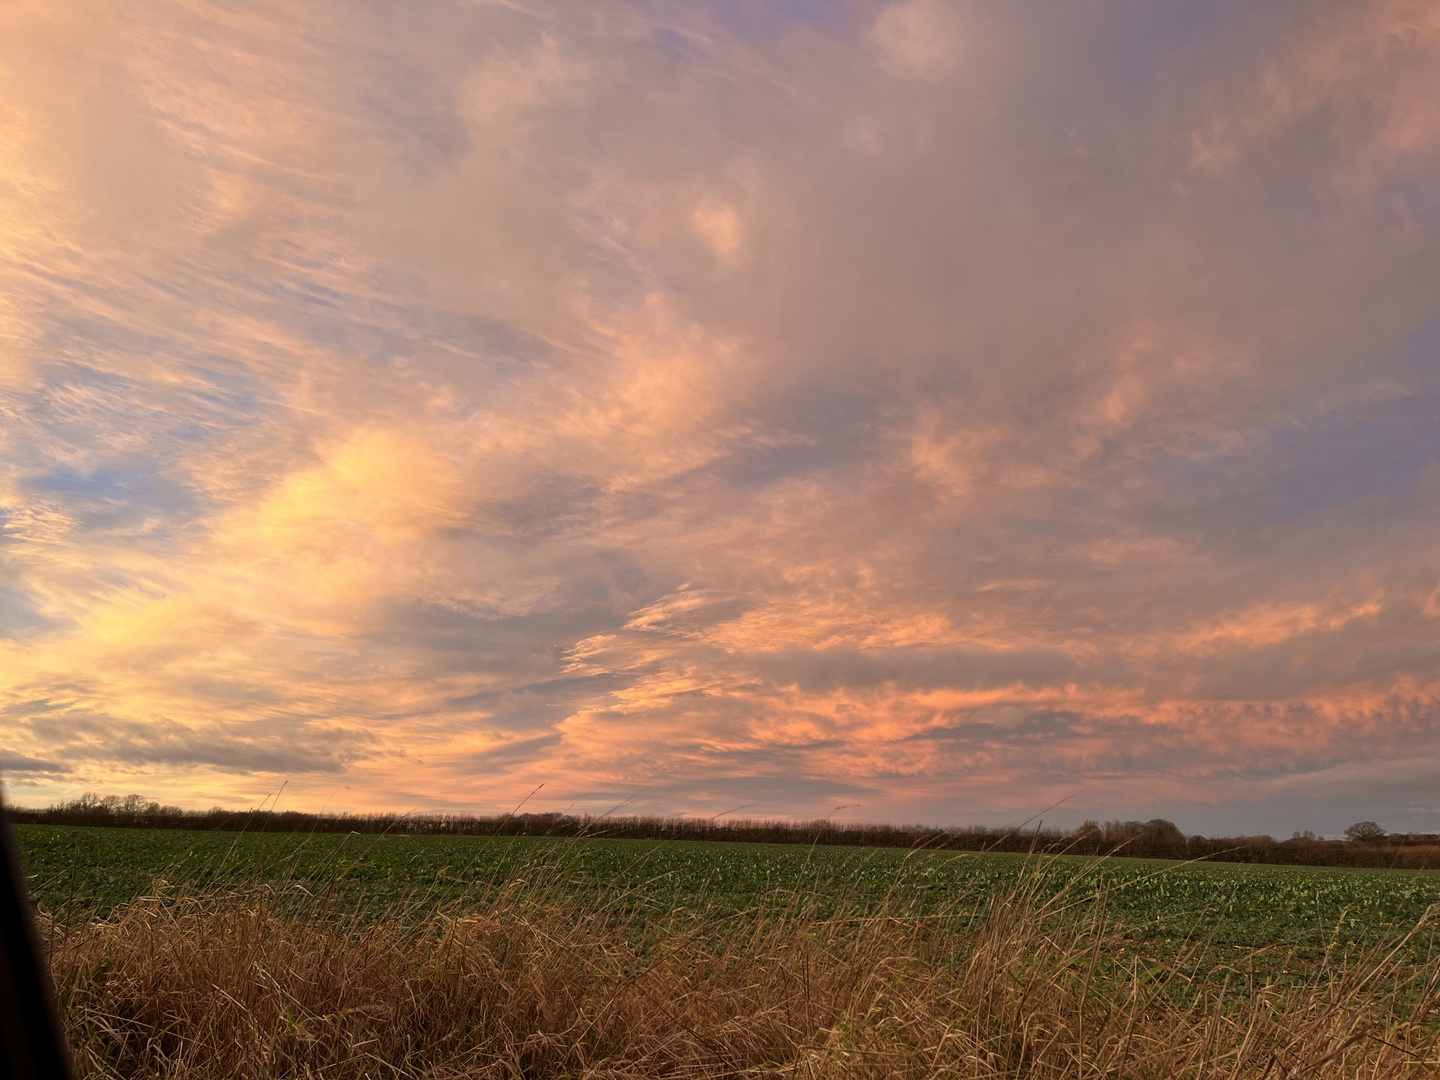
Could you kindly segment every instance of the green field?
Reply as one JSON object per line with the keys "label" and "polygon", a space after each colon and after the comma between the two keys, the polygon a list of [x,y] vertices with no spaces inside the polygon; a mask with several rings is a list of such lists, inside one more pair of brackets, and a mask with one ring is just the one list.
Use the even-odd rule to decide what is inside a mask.
{"label": "green field", "polygon": [[[1009,890],[1035,862],[1022,856],[786,845],[474,837],[251,834],[19,825],[15,830],[34,895],[42,909],[66,921],[107,915],[115,906],[155,892],[211,892],[261,884],[302,897],[329,895],[342,908],[383,914],[405,904],[426,909],[478,899],[516,880],[629,909],[739,911],[803,901],[819,912],[876,910],[898,895],[927,906],[983,909],[990,897]],[[1137,938],[1205,941],[1240,946],[1348,947],[1412,928],[1440,897],[1440,872],[1178,863],[1118,858],[1103,860],[1061,857],[1044,861],[1038,888],[1065,903],[1092,904],[1103,894],[1107,915]]]}

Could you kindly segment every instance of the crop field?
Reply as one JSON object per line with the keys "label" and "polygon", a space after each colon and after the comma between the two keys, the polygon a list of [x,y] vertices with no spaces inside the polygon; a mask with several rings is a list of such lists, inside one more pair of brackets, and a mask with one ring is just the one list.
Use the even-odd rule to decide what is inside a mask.
{"label": "crop field", "polygon": [[[162,888],[202,892],[259,883],[309,897],[328,890],[343,909],[386,913],[399,904],[432,908],[484,897],[514,880],[543,881],[554,892],[605,900],[628,910],[740,911],[801,896],[817,911],[875,908],[902,892],[933,908],[970,904],[979,910],[986,898],[1013,889],[1022,874],[1038,865],[1024,856],[782,845],[588,839],[256,834],[20,825],[15,831],[38,903],[59,917],[102,917],[115,907]],[[1138,939],[1198,939],[1233,946],[1350,947],[1414,927],[1432,904],[1440,904],[1440,871],[1373,870],[1058,857],[1041,861],[1040,891],[1079,904],[1103,895],[1108,915]]]}
{"label": "crop field", "polygon": [[1193,1077],[1198,1080],[1428,1076],[1440,1059],[1440,979],[1427,912],[1440,901],[1440,872],[1384,871],[777,845],[625,840],[197,832],[32,825],[16,829],[80,1075],[93,1078],[616,1077]]}

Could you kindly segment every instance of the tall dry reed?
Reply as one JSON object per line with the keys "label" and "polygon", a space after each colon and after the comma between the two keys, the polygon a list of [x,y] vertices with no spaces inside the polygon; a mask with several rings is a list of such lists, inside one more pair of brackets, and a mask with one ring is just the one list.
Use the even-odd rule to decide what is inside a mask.
{"label": "tall dry reed", "polygon": [[88,927],[51,927],[53,968],[81,1073],[93,1077],[241,1078],[540,1077],[1127,1077],[1262,1078],[1418,1077],[1436,1069],[1440,973],[1406,949],[1378,945],[1357,962],[1316,962],[1302,973],[1264,979],[1198,945],[1155,956],[1106,921],[1103,898],[1083,904],[1073,892],[1046,899],[1037,872],[1010,894],[937,912],[896,895],[882,909],[820,914],[802,898],[740,914],[641,914],[566,898],[563,891],[517,883],[488,898],[426,914],[418,906],[381,920],[336,912],[261,888],[227,897],[148,899]]}

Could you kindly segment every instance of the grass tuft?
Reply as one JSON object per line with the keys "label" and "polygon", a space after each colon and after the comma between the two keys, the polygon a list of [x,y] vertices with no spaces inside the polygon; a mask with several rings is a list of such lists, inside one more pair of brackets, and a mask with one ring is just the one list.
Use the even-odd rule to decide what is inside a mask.
{"label": "grass tuft", "polygon": [[49,926],[53,969],[80,1069],[89,1077],[243,1078],[678,1077],[1096,1077],[1295,1078],[1415,1076],[1436,1068],[1440,971],[1417,958],[1415,936],[1282,972],[1263,950],[1245,955],[1200,943],[1180,943],[1158,956],[1108,918],[1106,894],[1082,895],[1074,882],[1057,892],[1040,862],[1004,895],[962,897],[938,912],[932,899],[898,887],[883,904],[817,906],[801,892],[777,893],[747,911],[667,911],[579,897],[564,888],[564,867],[448,904],[400,903],[383,918],[335,908],[323,895],[260,886],[216,895],[156,895],[123,906],[101,921]]}

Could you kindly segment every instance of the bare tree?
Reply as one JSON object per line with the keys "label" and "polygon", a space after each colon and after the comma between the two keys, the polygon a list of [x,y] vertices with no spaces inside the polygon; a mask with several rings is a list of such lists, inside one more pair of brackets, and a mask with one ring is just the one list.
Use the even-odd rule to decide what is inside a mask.
{"label": "bare tree", "polygon": [[1343,831],[1348,840],[1355,842],[1372,842],[1383,840],[1387,835],[1386,829],[1374,821],[1363,821],[1351,825]]}

